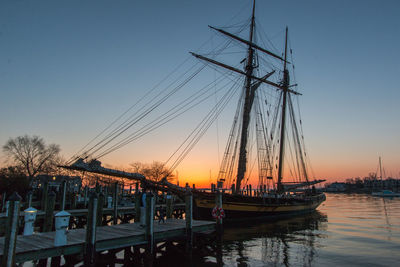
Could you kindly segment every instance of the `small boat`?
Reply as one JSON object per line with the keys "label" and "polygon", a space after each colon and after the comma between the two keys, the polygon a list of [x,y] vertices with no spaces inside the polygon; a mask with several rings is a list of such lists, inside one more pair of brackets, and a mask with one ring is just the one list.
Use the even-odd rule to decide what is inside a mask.
{"label": "small boat", "polygon": [[[400,193],[397,193],[390,190],[384,190],[382,189],[381,191],[374,192],[370,193],[374,196],[381,197],[400,197]],[[379,157],[379,161],[380,177],[381,187],[383,188],[383,183],[382,168],[381,157]]]}

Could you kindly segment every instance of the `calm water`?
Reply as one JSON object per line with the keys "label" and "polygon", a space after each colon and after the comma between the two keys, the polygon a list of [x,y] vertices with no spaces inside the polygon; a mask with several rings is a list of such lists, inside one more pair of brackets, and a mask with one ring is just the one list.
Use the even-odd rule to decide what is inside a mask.
{"label": "calm water", "polygon": [[400,198],[386,199],[365,195],[327,194],[327,200],[316,212],[308,216],[289,220],[285,220],[278,223],[251,224],[225,228],[222,245],[218,247],[213,244],[208,245],[211,251],[197,252],[192,262],[181,261],[182,255],[169,254],[157,260],[157,266],[400,266]]}

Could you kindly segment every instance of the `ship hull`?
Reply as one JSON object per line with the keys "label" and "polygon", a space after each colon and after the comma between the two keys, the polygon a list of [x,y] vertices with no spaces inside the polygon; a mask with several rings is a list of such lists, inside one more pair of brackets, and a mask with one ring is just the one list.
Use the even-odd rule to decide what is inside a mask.
{"label": "ship hull", "polygon": [[[275,220],[313,212],[326,198],[324,194],[318,194],[318,195],[306,197],[302,199],[288,198],[283,198],[279,199],[273,198],[249,197],[235,197],[235,199],[229,195],[224,195],[224,198],[222,207],[225,213],[225,221],[236,221],[255,220],[259,219],[266,220]],[[197,219],[212,219],[212,210],[215,206],[215,200],[207,196],[196,196],[194,200],[194,217]]]}

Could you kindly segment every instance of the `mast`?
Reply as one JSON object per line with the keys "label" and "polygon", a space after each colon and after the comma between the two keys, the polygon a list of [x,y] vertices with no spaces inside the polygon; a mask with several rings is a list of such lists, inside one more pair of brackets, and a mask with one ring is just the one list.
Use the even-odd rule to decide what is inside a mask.
{"label": "mast", "polygon": [[[250,113],[254,98],[254,94],[255,90],[253,90],[251,85],[254,67],[253,64],[254,55],[254,51],[253,47],[249,43],[248,47],[247,64],[245,70],[246,70],[245,91],[246,89],[245,96],[243,116],[243,121],[241,133],[240,144],[239,157],[237,177],[236,184],[236,193],[240,192],[241,182],[243,179],[246,171],[247,153],[246,149],[248,140],[248,129],[250,121]],[[251,43],[253,43],[253,38],[255,22],[255,0],[253,0],[253,6],[251,22],[249,41]]]}
{"label": "mast", "polygon": [[379,161],[380,173],[380,178],[382,184],[382,172],[381,161],[381,157],[379,157]]}
{"label": "mast", "polygon": [[284,69],[282,85],[283,98],[282,109],[281,125],[280,140],[279,163],[278,168],[278,172],[277,191],[279,192],[283,192],[282,179],[283,168],[284,162],[284,157],[285,139],[285,135],[286,113],[286,109],[287,95],[289,87],[289,75],[286,64],[287,56],[287,47],[288,31],[288,27],[286,27],[285,47],[284,62]]}

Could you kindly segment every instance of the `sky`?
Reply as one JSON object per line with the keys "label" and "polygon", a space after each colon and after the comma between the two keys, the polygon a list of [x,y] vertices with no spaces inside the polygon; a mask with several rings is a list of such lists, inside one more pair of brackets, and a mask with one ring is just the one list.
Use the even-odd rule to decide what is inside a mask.
{"label": "sky", "polygon": [[[4,144],[9,138],[27,134],[42,136],[46,142],[60,144],[62,156],[67,159],[82,148],[91,139],[147,92],[172,70],[189,56],[189,51],[195,51],[214,35],[206,25],[225,26],[247,19],[250,15],[251,0],[221,0],[183,1],[179,0],[119,1],[102,0],[90,1],[10,1],[0,1],[0,145]],[[316,178],[322,178],[332,181],[365,176],[377,170],[378,158],[381,155],[387,176],[400,177],[400,124],[399,91],[400,57],[398,48],[400,41],[400,1],[352,0],[321,1],[315,0],[257,0],[256,21],[275,42],[289,26],[290,42],[296,61],[296,79],[302,92],[301,103],[303,126],[307,149]],[[166,127],[103,158],[102,163],[125,169],[132,162],[166,161],[190,130],[196,115],[188,115]],[[220,119],[209,131],[205,137],[177,169],[182,180],[206,185],[215,178],[226,138],[224,134],[230,123]],[[0,150],[0,166],[7,164],[5,156]]]}

